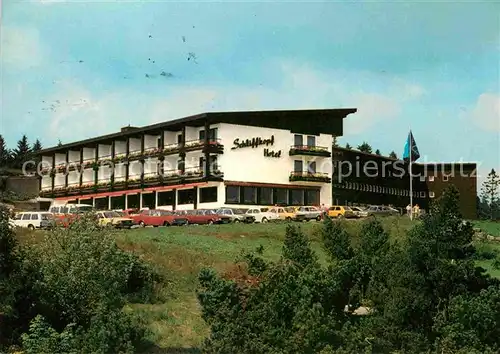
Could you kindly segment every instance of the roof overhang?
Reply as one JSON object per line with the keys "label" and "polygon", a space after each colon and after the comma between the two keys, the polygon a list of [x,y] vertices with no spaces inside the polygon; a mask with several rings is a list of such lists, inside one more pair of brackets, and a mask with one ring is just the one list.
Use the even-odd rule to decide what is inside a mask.
{"label": "roof overhang", "polygon": [[213,124],[222,123],[253,126],[275,129],[289,129],[293,133],[309,134],[313,135],[326,134],[337,136],[342,136],[343,132],[343,121],[348,115],[357,111],[355,108],[344,108],[340,109],[321,109],[299,110],[253,111],[218,112],[204,113],[187,117],[150,125],[127,131],[110,134],[45,149],[39,152],[40,155],[50,153],[61,152],[70,149],[109,143],[114,140],[124,140],[130,137],[137,137],[144,134],[159,134],[163,131],[179,131],[186,126],[200,127],[206,124]]}

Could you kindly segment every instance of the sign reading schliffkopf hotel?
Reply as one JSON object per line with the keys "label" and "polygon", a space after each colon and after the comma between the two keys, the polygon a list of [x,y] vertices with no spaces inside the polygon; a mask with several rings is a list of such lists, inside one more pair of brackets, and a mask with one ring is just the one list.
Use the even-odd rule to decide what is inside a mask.
{"label": "sign reading schliffkopf hotel", "polygon": [[238,138],[233,141],[234,146],[231,148],[232,150],[240,148],[249,147],[256,148],[262,145],[271,146],[274,144],[274,135],[273,135],[268,139],[263,139],[259,137],[256,137],[251,139],[247,139],[240,142],[240,139]]}

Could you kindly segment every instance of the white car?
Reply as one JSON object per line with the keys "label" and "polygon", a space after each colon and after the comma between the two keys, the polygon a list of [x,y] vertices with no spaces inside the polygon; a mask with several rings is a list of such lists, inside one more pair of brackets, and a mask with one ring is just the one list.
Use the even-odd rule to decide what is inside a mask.
{"label": "white car", "polygon": [[257,223],[265,223],[271,221],[280,219],[279,218],[279,214],[275,213],[269,212],[269,208],[261,207],[263,208],[259,208],[255,207],[257,208],[249,208],[247,212],[246,213],[251,215],[254,216],[256,224]]}
{"label": "white car", "polygon": [[38,229],[47,229],[52,227],[54,218],[53,214],[48,212],[21,212],[16,214],[12,222],[16,227],[23,227],[27,228],[31,230]]}

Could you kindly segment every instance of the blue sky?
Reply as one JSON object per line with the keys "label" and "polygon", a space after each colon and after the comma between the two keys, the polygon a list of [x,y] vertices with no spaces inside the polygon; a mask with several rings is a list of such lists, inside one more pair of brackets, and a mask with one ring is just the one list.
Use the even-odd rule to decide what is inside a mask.
{"label": "blue sky", "polygon": [[46,147],[56,144],[58,139],[67,142],[116,131],[124,125],[143,125],[207,111],[357,107],[359,112],[347,118],[341,144],[359,145],[364,140],[387,155],[392,149],[401,155],[410,125],[424,161],[480,161],[482,171],[500,167],[500,97],[499,90],[500,31],[499,4],[494,2],[328,2],[323,3],[243,2],[104,2],[40,1],[32,2],[7,0],[2,3],[2,94],[0,132],[12,147],[23,133],[33,140],[38,137]]}

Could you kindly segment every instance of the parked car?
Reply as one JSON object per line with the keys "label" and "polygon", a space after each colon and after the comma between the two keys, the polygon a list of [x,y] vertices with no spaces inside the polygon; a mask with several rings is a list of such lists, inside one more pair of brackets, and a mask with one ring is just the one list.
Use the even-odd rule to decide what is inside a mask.
{"label": "parked car", "polygon": [[360,218],[368,216],[368,214],[366,210],[364,208],[360,207],[350,207],[354,213],[356,217]]}
{"label": "parked car", "polygon": [[122,217],[118,212],[112,211],[100,211],[96,213],[98,220],[99,225],[105,227],[111,227],[123,229],[128,228],[126,229],[130,228],[134,225],[134,221],[130,218]]}
{"label": "parked car", "polygon": [[240,208],[222,208],[217,210],[217,214],[222,215],[224,215],[230,218],[231,222],[236,223],[240,222],[247,223],[251,223],[255,222],[255,218],[253,215],[247,214],[248,209]]}
{"label": "parked car", "polygon": [[130,217],[134,222],[136,224],[142,227],[148,226],[152,226],[156,227],[161,226],[168,226],[172,225],[175,215],[173,212],[165,210],[143,210],[137,214],[131,214]]}
{"label": "parked car", "polygon": [[188,222],[191,224],[209,224],[207,225],[216,224],[226,224],[231,222],[230,217],[222,214],[218,214],[216,210],[210,209],[199,209],[194,211],[194,213],[190,214],[188,212]]}
{"label": "parked car", "polygon": [[132,217],[130,216],[138,214],[140,213],[139,209],[126,209],[122,210],[114,210],[117,212],[121,215],[125,217]]}
{"label": "parked car", "polygon": [[355,218],[356,216],[352,209],[350,207],[346,206],[331,206],[328,210],[328,216],[331,218]]}
{"label": "parked car", "polygon": [[52,228],[55,224],[54,217],[52,213],[46,212],[21,212],[16,214],[12,220],[12,224],[17,227],[25,227],[31,230],[38,229],[48,229]]}
{"label": "parked car", "polygon": [[249,208],[246,213],[254,217],[256,223],[265,223],[271,221],[280,219],[279,218],[279,214],[268,211],[271,209],[265,207],[261,207],[261,208],[256,207],[254,208]]}
{"label": "parked car", "polygon": [[280,220],[291,221],[301,221],[305,220],[305,215],[299,214],[298,216],[296,208],[292,207],[274,207],[269,210],[269,212],[276,214]]}
{"label": "parked car", "polygon": [[394,208],[386,206],[380,206],[372,205],[366,210],[367,214],[367,216],[393,216],[400,215],[400,211]]}
{"label": "parked car", "polygon": [[91,205],[83,204],[66,204],[62,205],[52,205],[48,211],[53,214],[55,218],[55,223],[61,226],[66,227],[76,220],[84,214],[90,212],[94,212],[95,208]]}
{"label": "parked car", "polygon": [[179,210],[174,212],[174,217],[172,223],[172,225],[179,226],[188,225],[189,223],[189,217],[195,212],[192,210]]}
{"label": "parked car", "polygon": [[296,218],[299,218],[303,216],[306,221],[313,220],[321,221],[323,212],[319,209],[313,206],[303,206],[296,209]]}

